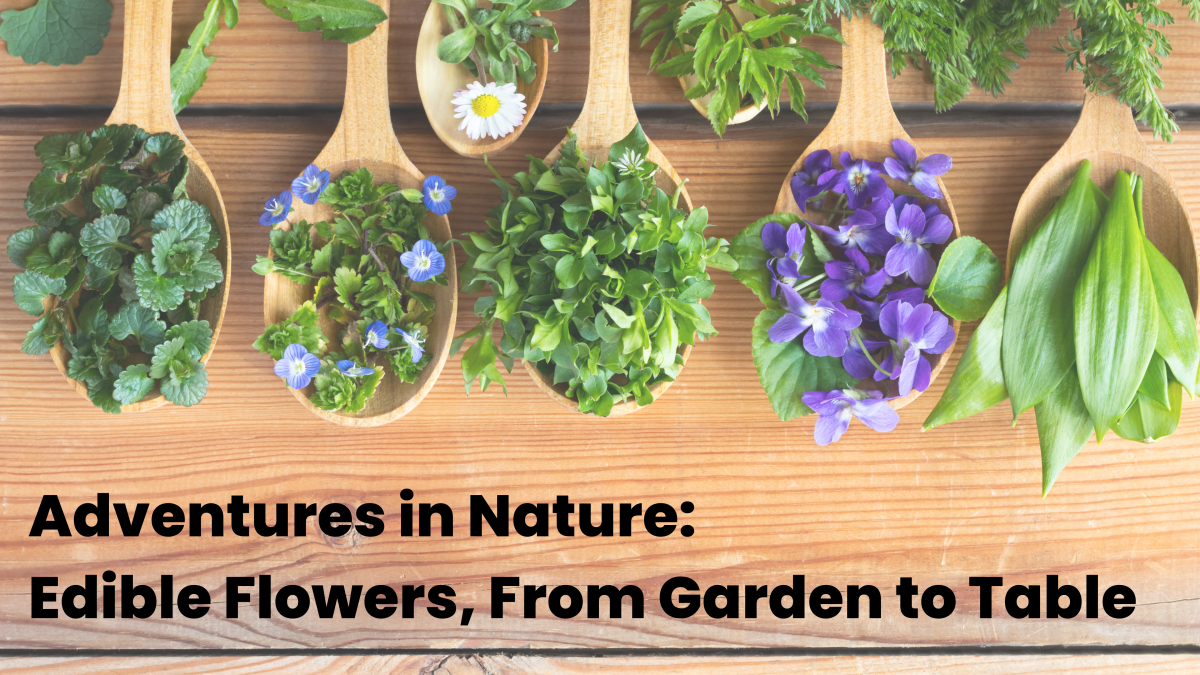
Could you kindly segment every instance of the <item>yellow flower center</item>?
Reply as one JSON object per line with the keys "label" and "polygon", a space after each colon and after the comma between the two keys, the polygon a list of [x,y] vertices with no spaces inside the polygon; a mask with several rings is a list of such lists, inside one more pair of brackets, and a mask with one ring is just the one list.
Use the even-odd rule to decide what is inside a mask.
{"label": "yellow flower center", "polygon": [[472,109],[475,114],[483,118],[488,118],[496,114],[500,107],[500,102],[498,98],[491,94],[484,94],[475,98],[472,103]]}

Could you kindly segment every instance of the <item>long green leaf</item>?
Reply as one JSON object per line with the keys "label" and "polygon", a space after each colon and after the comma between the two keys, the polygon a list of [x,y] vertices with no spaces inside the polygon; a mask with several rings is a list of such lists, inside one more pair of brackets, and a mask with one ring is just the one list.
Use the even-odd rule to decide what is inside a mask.
{"label": "long green leaf", "polygon": [[1191,307],[1189,297],[1180,275],[1162,253],[1147,239],[1143,243],[1154,284],[1155,293],[1159,308],[1159,328],[1156,344],[1156,351],[1165,360],[1173,375],[1192,396],[1196,394],[1196,375],[1200,365],[1200,339],[1197,334],[1196,323]]}
{"label": "long green leaf", "polygon": [[982,412],[1004,401],[1008,396],[1001,365],[1001,345],[1008,288],[1003,287],[972,337],[943,395],[922,425],[926,430]]}
{"label": "long green leaf", "polygon": [[203,50],[210,45],[219,29],[219,19],[225,0],[209,0],[201,22],[196,26],[189,38],[188,47],[182,50],[170,69],[173,108],[176,115],[185,107],[206,81],[207,70],[215,61],[215,57],[208,57]]}
{"label": "long green leaf", "polygon": [[1165,406],[1139,392],[1131,405],[1114,428],[1115,433],[1122,438],[1150,444],[1175,432],[1179,422],[1182,399],[1182,386],[1177,382],[1172,380],[1168,388],[1170,406]]}
{"label": "long green leaf", "polygon": [[1014,418],[1043,400],[1058,384],[1075,361],[1072,293],[1087,257],[1106,206],[1090,178],[1091,163],[1084,159],[1069,189],[1034,234],[1026,241],[1018,254],[1009,283],[1002,346],[1002,362]]}
{"label": "long green leaf", "polygon": [[1141,382],[1138,388],[1138,392],[1166,407],[1171,408],[1168,391],[1169,380],[1167,366],[1161,356],[1155,353],[1152,357]]}
{"label": "long green leaf", "polygon": [[1071,368],[1053,391],[1035,407],[1035,413],[1042,459],[1043,486],[1042,497],[1046,496],[1061,471],[1086,443],[1092,431],[1092,423],[1084,402],[1076,368]]}
{"label": "long green leaf", "polygon": [[1152,279],[1127,173],[1118,171],[1112,198],[1074,293],[1075,352],[1083,398],[1094,424],[1098,443],[1117,422],[1133,400],[1155,350],[1158,325],[1158,308]]}

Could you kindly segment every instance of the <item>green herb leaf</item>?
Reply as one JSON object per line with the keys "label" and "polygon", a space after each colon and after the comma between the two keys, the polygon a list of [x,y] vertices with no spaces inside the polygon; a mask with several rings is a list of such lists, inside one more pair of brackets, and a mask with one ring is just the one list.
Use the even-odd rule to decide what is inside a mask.
{"label": "green herb leaf", "polygon": [[72,173],[67,175],[63,181],[57,180],[57,173],[51,169],[43,169],[32,181],[27,191],[27,208],[31,216],[35,214],[50,211],[76,197],[80,192],[82,185],[82,179],[80,175]]}
{"label": "green herb leaf", "polygon": [[1014,418],[1043,399],[1056,387],[1075,361],[1075,311],[1071,292],[1082,272],[1107,205],[1090,178],[1091,162],[1083,160],[1070,187],[1036,231],[1024,244],[1018,253],[1009,284],[1002,347],[1002,362]]}
{"label": "green herb leaf", "polygon": [[1168,387],[1168,405],[1164,405],[1139,391],[1131,405],[1113,429],[1120,438],[1146,443],[1151,443],[1175,433],[1181,415],[1182,397],[1182,385],[1172,379]]}
{"label": "green herb leaf", "polygon": [[675,30],[676,34],[682,34],[699,24],[709,21],[716,17],[721,12],[721,2],[717,0],[697,0],[685,8],[675,24]]}
{"label": "green herb leaf", "polygon": [[28,64],[46,63],[55,66],[63,64],[80,64],[86,57],[98,54],[108,33],[113,9],[108,0],[38,0],[37,4],[25,10],[10,10],[0,13],[0,38],[6,41],[9,54],[21,58]]}
{"label": "green herb leaf", "polygon": [[163,342],[166,331],[166,324],[158,318],[158,313],[136,302],[122,306],[110,323],[109,329],[113,338],[121,341],[132,336],[137,340],[142,351],[149,354],[153,353],[155,347]]}
{"label": "green herb leaf", "polygon": [[188,46],[181,51],[172,65],[170,72],[173,108],[176,114],[183,110],[205,82],[208,69],[215,61],[215,57],[208,57],[203,50],[210,45],[219,29],[219,19],[222,8],[226,8],[226,21],[229,29],[230,7],[233,13],[233,22],[236,26],[237,0],[209,0],[202,18],[189,37]]}
{"label": "green herb leaf", "polygon": [[776,309],[763,309],[756,318],[752,331],[752,352],[760,381],[777,416],[783,421],[810,414],[812,410],[802,402],[801,396],[808,391],[826,391],[854,387],[857,381],[845,371],[838,357],[814,357],[805,350],[799,340],[783,343],[773,343],[768,336],[769,329],[784,312]]}
{"label": "green herb leaf", "polygon": [[96,188],[92,194],[93,202],[103,215],[111,215],[118,209],[125,208],[127,201],[126,196],[118,189],[112,186],[106,185],[101,185]]}
{"label": "green herb leaf", "polygon": [[26,258],[31,252],[48,243],[51,235],[51,231],[39,225],[35,225],[18,230],[8,237],[6,244],[6,251],[10,260],[15,267],[22,269],[26,268]]}
{"label": "green herb leaf", "polygon": [[36,356],[48,353],[63,336],[65,331],[65,327],[58,313],[52,312],[44,315],[34,323],[22,344],[21,351],[27,354]]}
{"label": "green herb leaf", "polygon": [[122,265],[124,250],[120,247],[129,245],[120,240],[130,234],[130,223],[124,216],[108,215],[99,218],[85,226],[80,233],[80,243],[83,253],[91,263],[109,270],[119,269]]}
{"label": "green herb leaf", "polygon": [[1008,398],[1001,363],[1001,346],[1004,327],[1004,318],[1007,301],[1007,288],[1003,288],[992,304],[970,341],[942,396],[923,424],[924,430],[962,419],[987,410]]}
{"label": "green herb leaf", "polygon": [[182,377],[172,376],[163,378],[160,384],[160,389],[165,398],[172,403],[179,406],[188,407],[198,404],[205,396],[208,384],[207,372],[202,363],[197,365],[188,375]]}
{"label": "green herb leaf", "polygon": [[154,387],[155,381],[147,375],[151,368],[144,364],[130,365],[123,371],[114,384],[113,397],[123,405],[130,405],[142,400]]}
{"label": "green herb leaf", "polygon": [[1159,308],[1158,328],[1156,351],[1170,368],[1172,376],[1192,395],[1196,393],[1196,375],[1200,367],[1200,341],[1188,294],[1179,273],[1166,258],[1148,239],[1144,239],[1143,244],[1154,285],[1155,295]]}
{"label": "green herb leaf", "polygon": [[284,351],[289,344],[297,343],[305,347],[308,352],[319,355],[325,352],[326,341],[319,325],[319,315],[313,302],[309,301],[299,306],[290,317],[278,324],[268,326],[262,335],[252,344],[256,349],[268,355],[275,360],[281,359]]}
{"label": "green herb leaf", "polygon": [[1092,432],[1092,420],[1085,405],[1076,369],[1072,367],[1051,393],[1035,406],[1035,411],[1039,441],[1041,449],[1043,482],[1042,497],[1046,496],[1059,474],[1085,444]]}
{"label": "green herb leaf", "polygon": [[1143,246],[1144,236],[1139,228],[1128,173],[1118,171],[1111,200],[1074,293],[1074,342],[1080,383],[1085,403],[1094,423],[1098,442],[1102,441],[1105,432],[1114,426],[1131,403],[1155,350],[1159,312],[1149,265]]}
{"label": "green herb leaf", "polygon": [[66,283],[63,279],[53,278],[36,271],[27,271],[13,276],[13,289],[14,297],[19,307],[30,315],[41,316],[44,311],[43,301],[54,295],[58,295],[66,291]]}
{"label": "green herb leaf", "polygon": [[442,38],[438,45],[437,52],[438,58],[443,62],[457,64],[467,59],[475,45],[476,30],[473,25],[468,25]]}
{"label": "green herb leaf", "polygon": [[976,238],[967,236],[956,238],[943,252],[934,277],[929,287],[929,297],[934,300],[942,311],[959,321],[973,321],[985,316],[1001,289],[1003,272],[1000,262],[985,244]]}
{"label": "green herb leaf", "polygon": [[159,311],[167,311],[177,308],[184,300],[184,291],[175,280],[158,275],[154,272],[149,254],[143,254],[136,257],[133,266],[133,274],[139,300],[141,304],[151,309]]}
{"label": "green herb leaf", "polygon": [[166,340],[182,339],[182,350],[191,360],[200,360],[208,351],[211,345],[211,340],[213,332],[208,322],[204,320],[192,320],[173,326],[167,331],[165,336]]}

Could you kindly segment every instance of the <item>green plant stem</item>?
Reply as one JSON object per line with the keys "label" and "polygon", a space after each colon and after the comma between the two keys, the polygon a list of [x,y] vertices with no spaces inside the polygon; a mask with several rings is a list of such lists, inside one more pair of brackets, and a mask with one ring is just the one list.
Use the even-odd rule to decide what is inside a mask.
{"label": "green plant stem", "polygon": [[863,353],[872,365],[880,372],[889,378],[893,377],[892,373],[885,370],[877,363],[867,349],[858,329],[851,331]]}
{"label": "green plant stem", "polygon": [[115,247],[123,249],[132,252],[136,254],[140,254],[143,252],[137,248],[130,245],[119,242],[115,242]]}
{"label": "green plant stem", "polygon": [[[468,56],[470,57],[476,66],[478,76],[482,85],[487,83],[483,61],[478,52],[479,48],[477,41]],[[443,7],[452,31],[456,31],[466,27],[458,21],[457,11],[449,7]]]}
{"label": "green plant stem", "polygon": [[828,277],[825,273],[821,273],[807,280],[803,283],[798,285],[795,289],[798,293],[807,289],[817,283],[822,281]]}

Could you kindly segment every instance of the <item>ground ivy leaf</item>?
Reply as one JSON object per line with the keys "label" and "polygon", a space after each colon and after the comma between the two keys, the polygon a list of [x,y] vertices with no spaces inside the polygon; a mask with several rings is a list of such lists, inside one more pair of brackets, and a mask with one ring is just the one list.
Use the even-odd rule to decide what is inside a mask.
{"label": "ground ivy leaf", "polygon": [[212,330],[207,320],[193,320],[173,326],[166,332],[166,340],[182,339],[184,351],[193,359],[197,360],[201,359],[211,346]]}
{"label": "ground ivy leaf", "polygon": [[23,270],[26,266],[26,257],[33,251],[43,245],[47,245],[52,231],[39,225],[35,225],[21,229],[9,236],[6,242],[6,252],[13,265]]}
{"label": "ground ivy leaf", "polygon": [[982,412],[1004,401],[1008,396],[1004,380],[1001,361],[1001,345],[1007,296],[1007,289],[1002,289],[971,339],[942,396],[923,424],[923,429],[926,430]]}
{"label": "ground ivy leaf", "polygon": [[158,313],[136,302],[132,302],[121,307],[111,321],[109,327],[112,337],[118,340],[123,340],[131,336],[137,339],[143,352],[148,353],[153,353],[155,347],[163,342],[166,329],[166,323],[158,319]]}
{"label": "ground ivy leaf", "polygon": [[170,172],[184,157],[185,144],[181,138],[169,132],[162,132],[150,136],[143,147],[144,152],[157,155],[151,167],[156,173]]}
{"label": "ground ivy leaf", "polygon": [[98,218],[85,226],[80,233],[80,242],[83,253],[91,263],[112,270],[122,267],[123,251],[118,245],[124,243],[119,240],[130,233],[130,224],[127,218],[117,215],[107,215]]}
{"label": "ground ivy leaf", "polygon": [[188,407],[198,404],[203,398],[206,392],[208,384],[207,372],[203,365],[197,362],[190,373],[183,377],[164,377],[160,384],[160,391],[168,401],[178,406]]}
{"label": "ground ivy leaf", "polygon": [[126,196],[117,188],[107,185],[101,185],[96,188],[92,194],[93,202],[100,211],[102,215],[111,215],[118,209],[125,207],[127,202]]}
{"label": "ground ivy leaf", "polygon": [[63,64],[80,64],[86,57],[98,54],[108,33],[113,9],[108,0],[39,0],[36,5],[24,10],[11,10],[0,13],[0,38],[6,41],[9,54],[22,58],[28,64],[45,63],[56,66]]}
{"label": "ground ivy leaf", "polygon": [[127,367],[116,380],[113,390],[113,398],[123,405],[130,405],[143,399],[154,388],[154,380],[147,376],[151,368],[144,364],[138,364]]}
{"label": "ground ivy leaf", "polygon": [[82,186],[81,176],[77,174],[68,174],[63,182],[58,180],[56,172],[51,169],[43,169],[32,181],[27,191],[27,209],[31,214],[49,211],[69,201],[78,195]]}
{"label": "ground ivy leaf", "polygon": [[1003,272],[1000,262],[987,246],[977,238],[966,236],[958,238],[947,246],[943,253],[928,292],[929,297],[934,300],[942,311],[959,321],[973,321],[985,316],[1001,289]]}
{"label": "ground ivy leaf", "polygon": [[760,381],[777,416],[784,421],[812,413],[811,409],[802,402],[801,395],[810,391],[828,391],[854,387],[857,381],[846,372],[838,357],[814,357],[803,348],[800,340],[783,343],[770,342],[768,330],[785,311],[765,308],[757,317],[752,328],[752,352]]}
{"label": "ground ivy leaf", "polygon": [[43,316],[34,323],[22,344],[21,351],[27,354],[38,356],[48,353],[62,337],[64,332],[64,327],[57,313],[52,312]]}
{"label": "ground ivy leaf", "polygon": [[213,223],[211,213],[207,207],[200,203],[186,199],[179,199],[164,207],[156,213],[151,222],[151,226],[157,233],[174,227],[179,233],[181,239],[200,242],[208,247],[204,250],[209,250],[214,246],[207,246]]}
{"label": "ground ivy leaf", "polygon": [[133,274],[139,300],[141,304],[151,309],[162,311],[168,311],[177,307],[182,303],[184,296],[184,291],[174,280],[155,274],[148,254],[141,254],[135,260],[133,266]]}
{"label": "ground ivy leaf", "polygon": [[211,253],[204,253],[189,272],[175,277],[175,281],[186,291],[197,292],[213,288],[223,280],[223,273],[219,260]]}
{"label": "ground ivy leaf", "polygon": [[98,382],[88,384],[88,395],[92,402],[106,413],[117,414],[121,413],[121,404],[114,398],[113,393],[115,380],[106,378]]}
{"label": "ground ivy leaf", "polygon": [[53,278],[36,271],[27,271],[13,276],[13,293],[19,307],[30,315],[40,316],[44,313],[43,301],[53,295],[58,295],[66,291],[66,281],[58,278]]}

